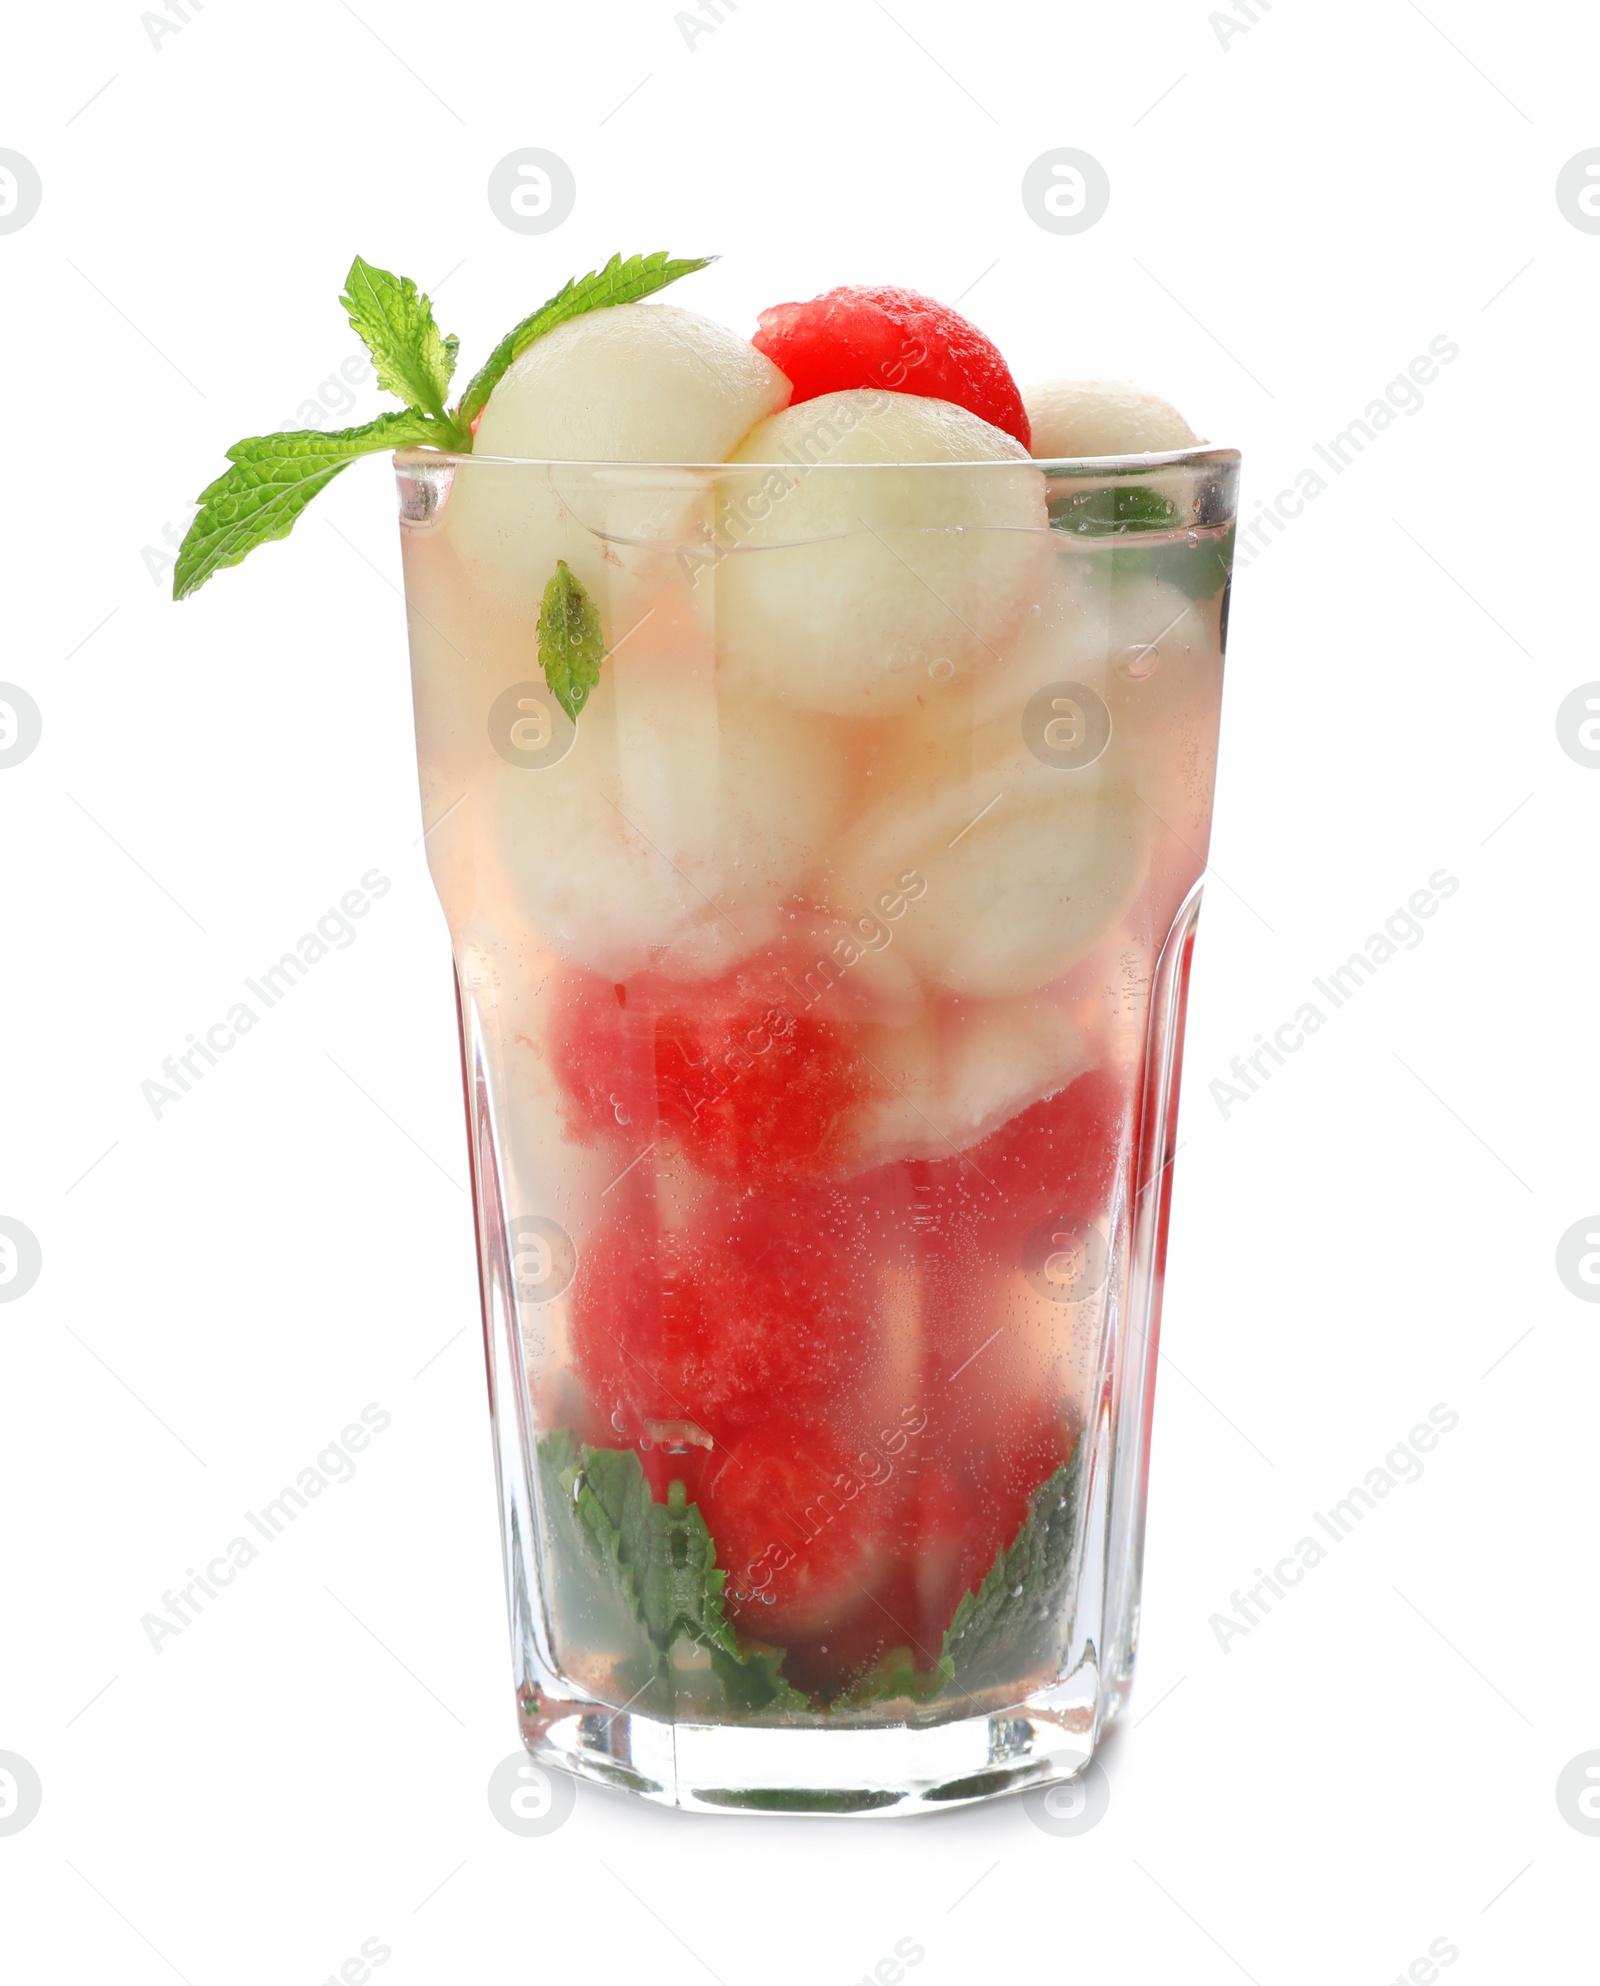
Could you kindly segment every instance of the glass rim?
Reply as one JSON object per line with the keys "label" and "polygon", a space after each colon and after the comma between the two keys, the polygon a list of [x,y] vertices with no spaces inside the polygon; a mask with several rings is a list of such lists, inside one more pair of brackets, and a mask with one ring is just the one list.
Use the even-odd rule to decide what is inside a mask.
{"label": "glass rim", "polygon": [[815,462],[788,460],[737,462],[687,462],[591,460],[579,458],[529,458],[432,449],[418,444],[394,451],[395,467],[485,465],[545,470],[591,471],[610,476],[655,475],[727,476],[730,471],[776,470],[854,472],[922,470],[936,472],[1033,468],[1045,476],[1106,478],[1188,470],[1217,470],[1238,465],[1242,459],[1238,447],[1201,443],[1189,448],[1163,452],[1099,456],[1048,458],[997,458],[971,461]]}

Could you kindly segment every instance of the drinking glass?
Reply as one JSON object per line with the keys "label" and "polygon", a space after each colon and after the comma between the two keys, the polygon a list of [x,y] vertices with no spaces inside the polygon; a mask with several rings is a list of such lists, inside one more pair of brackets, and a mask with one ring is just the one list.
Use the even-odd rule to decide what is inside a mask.
{"label": "drinking glass", "polygon": [[867,1813],[944,1806],[1071,1778],[1131,1687],[1184,1003],[1210,820],[1239,466],[1229,449],[1071,462],[844,464],[823,421],[783,464],[621,465],[403,453],[396,457],[426,850],[453,944],[516,1695],[524,1743],[539,1761],[682,1808]]}

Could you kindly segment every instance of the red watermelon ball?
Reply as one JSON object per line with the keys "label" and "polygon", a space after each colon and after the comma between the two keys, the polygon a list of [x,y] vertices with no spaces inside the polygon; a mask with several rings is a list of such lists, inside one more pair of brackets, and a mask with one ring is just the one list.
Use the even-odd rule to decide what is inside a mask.
{"label": "red watermelon ball", "polygon": [[1030,426],[1017,385],[999,349],[971,323],[950,308],[916,292],[892,286],[851,286],[834,289],[807,302],[779,304],[762,312],[753,344],[791,380],[793,405],[836,391],[874,387],[944,401],[962,407],[1031,449]]}

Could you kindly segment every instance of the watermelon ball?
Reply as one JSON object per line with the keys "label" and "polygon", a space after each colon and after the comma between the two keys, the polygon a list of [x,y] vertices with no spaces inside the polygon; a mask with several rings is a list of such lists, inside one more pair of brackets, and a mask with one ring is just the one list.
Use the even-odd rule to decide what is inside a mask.
{"label": "watermelon ball", "polygon": [[694,1166],[716,1178],[746,1187],[824,1179],[845,1168],[855,1135],[855,1115],[872,1088],[871,1075],[836,1022],[803,1010],[804,993],[768,962],[705,984],[690,985],[644,976],[613,984],[595,975],[569,974],[549,1041],[551,1062],[566,1103],[569,1134],[584,1143],[609,1134],[638,1149],[664,1133],[677,1137]]}
{"label": "watermelon ball", "polygon": [[871,1483],[841,1434],[825,1423],[782,1414],[745,1434],[701,1491],[700,1506],[716,1545],[717,1563],[729,1574],[723,1600],[741,1627],[767,1641],[828,1640],[874,1606],[873,1587],[894,1573],[898,1560],[894,1534],[901,1495],[899,1475]]}
{"label": "watermelon ball", "polygon": [[972,1298],[968,1274],[998,1259],[997,1249],[1005,1249],[1004,1267],[1016,1266],[1016,1245],[1048,1214],[1069,1223],[1092,1219],[1105,1212],[1131,1139],[1131,1100],[1123,1082],[1112,1071],[1092,1069],[1052,1095],[1038,1100],[964,1153],[939,1160],[898,1160],[865,1173],[842,1189],[867,1209],[881,1204],[894,1209],[900,1226],[910,1230],[925,1269],[946,1261],[951,1271],[947,1304],[937,1279],[927,1288],[925,1313],[935,1319],[947,1308],[958,1323],[967,1318]]}
{"label": "watermelon ball", "polygon": [[757,1253],[728,1244],[713,1221],[681,1231],[653,1231],[652,1210],[624,1188],[624,1203],[583,1251],[572,1299],[571,1356],[590,1403],[592,1422],[611,1445],[670,1439],[673,1424],[688,1425],[690,1445],[725,1444],[771,1414],[777,1400],[809,1412],[835,1399],[859,1372],[866,1348],[865,1312],[848,1278],[827,1251],[774,1244]]}
{"label": "watermelon ball", "polygon": [[963,408],[1030,448],[1030,427],[1018,386],[996,345],[953,309],[913,291],[890,286],[840,287],[804,303],[784,303],[763,311],[752,343],[791,380],[793,405],[840,390],[878,388],[949,402]]}
{"label": "watermelon ball", "polygon": [[840,1168],[851,1146],[853,1114],[871,1090],[871,1075],[835,1022],[804,1010],[794,988],[769,967],[740,971],[706,987],[674,988],[654,1020],[656,1106],[662,1127],[679,1136],[692,1163],[720,1180],[751,1187],[826,1177]]}
{"label": "watermelon ball", "polygon": [[791,1636],[785,1647],[783,1674],[788,1681],[807,1694],[832,1702],[891,1656],[899,1663],[908,1652],[917,1668],[930,1671],[937,1659],[940,1640],[919,1647],[917,1594],[910,1560],[902,1552],[893,1566],[872,1588],[871,1603],[848,1620],[836,1620],[817,1629],[809,1638]]}

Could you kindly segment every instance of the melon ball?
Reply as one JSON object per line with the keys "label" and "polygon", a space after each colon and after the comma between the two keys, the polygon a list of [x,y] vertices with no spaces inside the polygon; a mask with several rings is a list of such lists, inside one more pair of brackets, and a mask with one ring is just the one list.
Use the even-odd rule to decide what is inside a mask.
{"label": "melon ball", "polygon": [[746,340],[722,326],[676,306],[654,303],[628,303],[588,313],[551,329],[517,358],[495,388],[483,412],[474,444],[474,454],[544,460],[654,463],[722,462],[749,428],[788,403],[791,385],[777,367]]}
{"label": "melon ball", "polygon": [[508,598],[536,602],[561,557],[587,587],[615,593],[624,611],[670,568],[682,543],[709,537],[712,509],[702,481],[664,466],[619,476],[576,464],[668,465],[721,462],[751,426],[788,403],[790,383],[771,361],[725,327],[671,305],[631,303],[598,310],[558,326],[521,353],[494,389],[480,420],[472,454],[459,465],[445,513],[445,525],[481,580]]}
{"label": "melon ball", "polygon": [[1092,1057],[1080,1031],[1065,1010],[1048,999],[1035,995],[1006,1001],[944,1002],[911,1026],[863,1028],[858,1046],[882,1079],[880,1093],[866,1106],[860,1132],[863,1165],[906,1159],[940,1160],[976,1145],[1031,1104],[1062,1089],[1089,1066]]}
{"label": "melon ball", "polygon": [[608,658],[578,724],[576,743],[558,763],[536,771],[503,766],[494,775],[494,829],[521,912],[560,955],[616,981],[647,968],[684,978],[711,978],[774,939],[781,909],[833,831],[842,803],[842,773],[820,722],[783,709],[720,696],[708,648],[686,637],[682,620],[644,629],[618,654]]}
{"label": "melon ball", "polygon": [[1032,452],[1037,459],[1061,460],[1174,451],[1194,446],[1199,440],[1181,414],[1167,402],[1128,381],[1088,380],[1054,380],[1025,389],[1022,397],[1032,431]]}
{"label": "melon ball", "polygon": [[733,463],[770,466],[724,477],[716,517],[715,620],[720,663],[729,682],[799,707],[855,716],[877,716],[907,706],[929,679],[927,667],[906,667],[907,657],[929,657],[943,675],[965,674],[1002,652],[1025,617],[1049,553],[1044,483],[1018,442],[969,412],[944,401],[868,389],[829,393],[760,421],[732,454]]}
{"label": "melon ball", "polygon": [[1007,719],[973,736],[963,750],[965,768],[945,778],[906,781],[854,826],[839,854],[833,885],[847,901],[869,896],[880,880],[911,872],[924,886],[898,930],[896,941],[926,981],[964,997],[999,998],[1038,990],[1072,966],[1131,906],[1144,875],[1152,815],[1131,787],[1093,777],[1094,767],[1073,771],[1044,764],[1030,751],[1018,725]]}

